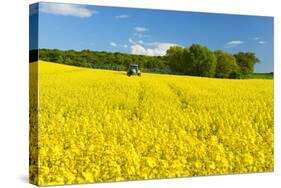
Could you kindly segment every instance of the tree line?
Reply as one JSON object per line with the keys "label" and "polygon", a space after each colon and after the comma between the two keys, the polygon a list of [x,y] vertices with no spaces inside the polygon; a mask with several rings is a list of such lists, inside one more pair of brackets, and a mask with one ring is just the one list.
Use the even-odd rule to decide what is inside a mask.
{"label": "tree line", "polygon": [[102,52],[87,50],[78,51],[72,50],[47,49],[31,50],[30,53],[30,61],[42,60],[70,65],[94,68],[98,68],[118,70],[126,70],[130,64],[134,63],[139,65],[141,69],[147,72],[153,72],[177,74],[206,77],[227,78],[247,78],[253,73],[255,64],[259,62],[259,60],[254,53],[248,52],[240,52],[236,54],[232,54],[219,50],[213,51],[204,46],[198,44],[194,44],[189,47],[172,46],[167,50],[167,54],[164,56],[151,56],[127,54],[116,52]]}
{"label": "tree line", "polygon": [[70,50],[48,49],[39,49],[39,59],[41,60],[59,63],[70,65],[86,67],[95,68],[101,68],[119,70],[126,70],[130,64],[134,63],[139,65],[143,69],[153,70],[154,69],[161,70],[165,70],[169,69],[168,63],[165,57],[161,56],[147,56],[141,55],[127,54],[116,52],[115,53],[102,51],[100,52],[96,51],[84,50],[80,51]]}
{"label": "tree line", "polygon": [[254,53],[248,52],[240,52],[236,54],[232,54],[225,52],[221,50],[212,51],[206,47],[198,44],[194,44],[189,47],[184,48],[179,46],[174,46],[169,49],[166,56],[168,60],[171,69],[177,72],[187,75],[199,76],[204,77],[229,78],[247,78],[253,73],[255,64],[260,62]]}

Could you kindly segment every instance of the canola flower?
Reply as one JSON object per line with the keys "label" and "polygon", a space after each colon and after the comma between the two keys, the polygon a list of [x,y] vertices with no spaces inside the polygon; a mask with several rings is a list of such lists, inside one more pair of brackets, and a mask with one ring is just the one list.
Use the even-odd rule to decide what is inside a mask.
{"label": "canola flower", "polygon": [[127,77],[125,72],[82,68],[40,61],[30,64],[30,74],[31,96],[36,97],[36,69],[38,65],[39,101],[39,108],[35,109],[37,105],[36,100],[31,100],[30,108],[30,181],[39,185],[74,184],[78,183],[131,180],[225,174],[272,171],[274,166],[273,159],[273,80],[237,80],[204,78],[185,76],[150,74],[145,73],[140,77]]}

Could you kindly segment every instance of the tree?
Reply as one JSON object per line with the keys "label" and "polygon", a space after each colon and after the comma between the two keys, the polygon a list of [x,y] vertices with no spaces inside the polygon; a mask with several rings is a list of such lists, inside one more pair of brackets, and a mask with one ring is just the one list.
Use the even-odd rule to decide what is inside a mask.
{"label": "tree", "polygon": [[217,61],[215,77],[222,78],[235,78],[239,76],[239,67],[236,62],[236,60],[234,56],[228,53],[224,52],[220,50],[218,50],[214,52],[216,56]]}
{"label": "tree", "polygon": [[256,56],[254,53],[248,52],[240,52],[234,55],[234,56],[239,67],[240,67],[240,71],[243,77],[247,77],[251,74],[252,74],[254,70],[254,66],[255,64],[260,62],[260,61]]}
{"label": "tree", "polygon": [[179,46],[173,46],[169,48],[166,53],[166,57],[169,62],[169,67],[173,70],[179,73],[184,73],[183,68],[183,56],[184,48],[183,48]]}
{"label": "tree", "polygon": [[166,56],[169,62],[170,68],[175,71],[179,73],[184,73],[182,74],[190,75],[208,77],[212,77],[215,75],[216,61],[216,57],[213,52],[206,47],[202,46],[198,44],[193,44],[192,46],[188,48],[184,48],[177,46],[170,47],[167,51],[167,55]]}
{"label": "tree", "polygon": [[216,57],[213,52],[206,47],[198,44],[193,44],[189,49],[185,51],[184,60],[184,69],[186,74],[198,76],[207,77],[214,77],[215,73],[216,65]]}

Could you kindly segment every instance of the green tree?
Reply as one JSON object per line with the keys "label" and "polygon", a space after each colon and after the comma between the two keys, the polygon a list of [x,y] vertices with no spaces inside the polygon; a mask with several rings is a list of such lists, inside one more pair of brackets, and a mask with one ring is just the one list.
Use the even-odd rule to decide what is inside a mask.
{"label": "green tree", "polygon": [[189,49],[185,51],[184,60],[184,69],[186,74],[198,76],[207,77],[214,77],[215,73],[216,65],[216,57],[213,52],[206,47],[198,44],[193,44]]}
{"label": "green tree", "polygon": [[240,68],[240,71],[243,77],[247,77],[251,74],[252,74],[254,70],[254,66],[255,64],[260,62],[260,61],[256,56],[254,53],[248,52],[240,52],[234,55],[234,56],[236,59],[236,61]]}
{"label": "green tree", "polygon": [[169,67],[173,70],[179,73],[184,73],[183,68],[183,56],[184,48],[183,48],[179,46],[173,46],[169,48],[166,53],[166,57],[169,62]]}
{"label": "green tree", "polygon": [[220,50],[218,50],[214,52],[216,56],[217,60],[216,70],[215,77],[222,78],[236,78],[238,75],[239,77],[239,67],[236,62],[236,60],[234,56],[228,53],[224,52]]}

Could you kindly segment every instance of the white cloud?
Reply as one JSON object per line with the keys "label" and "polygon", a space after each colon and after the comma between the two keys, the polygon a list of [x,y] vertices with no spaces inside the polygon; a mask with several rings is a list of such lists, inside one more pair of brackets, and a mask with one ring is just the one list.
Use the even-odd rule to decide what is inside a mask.
{"label": "white cloud", "polygon": [[242,41],[238,40],[235,40],[227,42],[227,45],[239,45],[245,43]]}
{"label": "white cloud", "polygon": [[128,42],[131,44],[135,44],[148,45],[154,45],[154,46],[158,44],[159,43],[146,43],[142,40],[137,40],[139,41],[135,40],[134,40],[130,38],[129,37]]}
{"label": "white cloud", "polygon": [[121,14],[123,15],[118,15],[114,17],[117,19],[124,19],[129,18],[129,16],[125,14]]}
{"label": "white cloud", "polygon": [[144,27],[136,27],[133,29],[137,32],[143,32],[148,31],[148,29]]}
{"label": "white cloud", "polygon": [[146,48],[139,44],[135,44],[131,46],[131,53],[134,54],[142,55],[155,56],[163,56],[165,55],[167,50],[172,46],[177,46],[177,44],[167,43],[156,43],[154,44],[158,44],[154,46],[156,47],[150,48]]}
{"label": "white cloud", "polygon": [[135,44],[131,46],[131,53],[134,54],[142,55],[146,55],[146,49],[140,45],[139,44]]}
{"label": "white cloud", "polygon": [[115,42],[111,42],[110,45],[114,47],[117,47],[117,44]]}
{"label": "white cloud", "polygon": [[265,44],[267,42],[265,41],[258,41],[258,44]]}
{"label": "white cloud", "polygon": [[136,42],[130,38],[129,37],[128,42],[131,44],[136,44]]}
{"label": "white cloud", "polygon": [[121,46],[124,48],[128,48],[128,46],[129,45],[125,44]]}
{"label": "white cloud", "polygon": [[50,14],[67,16],[84,17],[89,17],[93,15],[91,14],[95,14],[99,12],[92,10],[91,10],[86,7],[87,6],[73,4],[55,3],[40,3],[40,7],[39,10],[45,13],[49,13]]}
{"label": "white cloud", "polygon": [[255,40],[259,40],[261,38],[257,37],[252,38]]}
{"label": "white cloud", "polygon": [[133,35],[139,38],[142,38],[147,37],[149,36],[142,33],[133,33]]}

